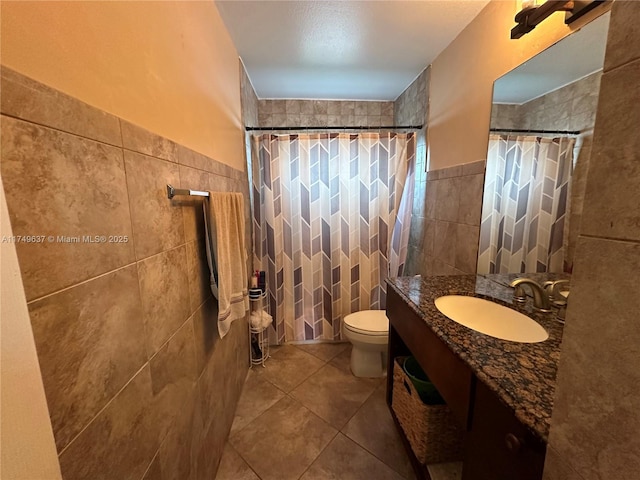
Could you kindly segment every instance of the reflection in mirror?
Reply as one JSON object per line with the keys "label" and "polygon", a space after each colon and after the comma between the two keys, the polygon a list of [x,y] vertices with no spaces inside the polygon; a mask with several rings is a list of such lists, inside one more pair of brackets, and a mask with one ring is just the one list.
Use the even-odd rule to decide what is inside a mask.
{"label": "reflection in mirror", "polygon": [[587,169],[590,153],[609,19],[609,14],[605,14],[494,82],[493,105],[485,181],[477,272],[482,273],[570,272],[581,219]]}

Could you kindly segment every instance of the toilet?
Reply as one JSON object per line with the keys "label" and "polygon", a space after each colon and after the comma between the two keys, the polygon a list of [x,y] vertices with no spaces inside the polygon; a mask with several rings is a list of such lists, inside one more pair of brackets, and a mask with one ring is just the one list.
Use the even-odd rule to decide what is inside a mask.
{"label": "toilet", "polygon": [[382,377],[386,372],[388,336],[388,319],[384,310],[365,310],[344,316],[343,325],[343,334],[353,345],[350,362],[351,371],[357,377]]}

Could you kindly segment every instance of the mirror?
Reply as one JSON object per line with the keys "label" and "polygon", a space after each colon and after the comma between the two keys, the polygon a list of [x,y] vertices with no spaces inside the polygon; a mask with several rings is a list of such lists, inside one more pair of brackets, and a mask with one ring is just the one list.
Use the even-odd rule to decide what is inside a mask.
{"label": "mirror", "polygon": [[575,247],[579,229],[602,70],[610,15],[606,13],[497,80],[494,84],[491,124],[486,170],[477,269],[479,273],[571,272]]}

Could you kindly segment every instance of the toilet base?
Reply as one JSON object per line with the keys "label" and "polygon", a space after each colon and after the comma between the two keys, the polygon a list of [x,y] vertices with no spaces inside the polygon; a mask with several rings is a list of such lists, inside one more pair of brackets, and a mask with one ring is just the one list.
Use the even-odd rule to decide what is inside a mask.
{"label": "toilet base", "polygon": [[[357,377],[378,378],[385,376],[386,372],[387,354],[386,345],[381,349],[379,345],[368,345],[364,348],[354,345],[351,353],[350,366],[353,375]],[[370,348],[372,347],[379,347],[377,348]]]}

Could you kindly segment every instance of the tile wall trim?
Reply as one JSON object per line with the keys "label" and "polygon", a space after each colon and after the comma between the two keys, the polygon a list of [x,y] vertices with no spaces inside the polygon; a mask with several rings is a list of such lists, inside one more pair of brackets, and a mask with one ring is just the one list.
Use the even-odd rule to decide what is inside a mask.
{"label": "tile wall trim", "polygon": [[[3,83],[8,81],[8,86],[14,87],[31,101],[38,95],[46,97],[56,97],[59,102],[66,103],[68,108],[65,112],[56,111],[51,114],[37,107],[34,112],[25,109],[25,105],[21,103],[13,105],[9,103],[11,98],[15,96],[15,92],[8,92],[4,91],[0,103],[0,113],[6,116],[80,137],[117,147],[122,148],[122,136],[120,131],[119,118],[113,115],[98,109],[84,102],[29,78],[5,66],[0,65],[0,76]],[[115,134],[118,138],[111,138],[92,136],[82,133],[87,131],[87,125],[91,125],[90,120],[94,120],[103,125],[111,124],[111,137]],[[77,117],[81,117],[83,121],[73,124]],[[68,110],[75,110],[72,115]]]}
{"label": "tile wall trim", "polygon": [[30,305],[61,293],[71,290],[76,287],[83,285],[98,279],[112,274],[116,272],[136,265],[139,262],[135,261],[116,268],[103,273],[66,287],[60,289],[42,296],[32,299],[27,302],[27,305]]}

